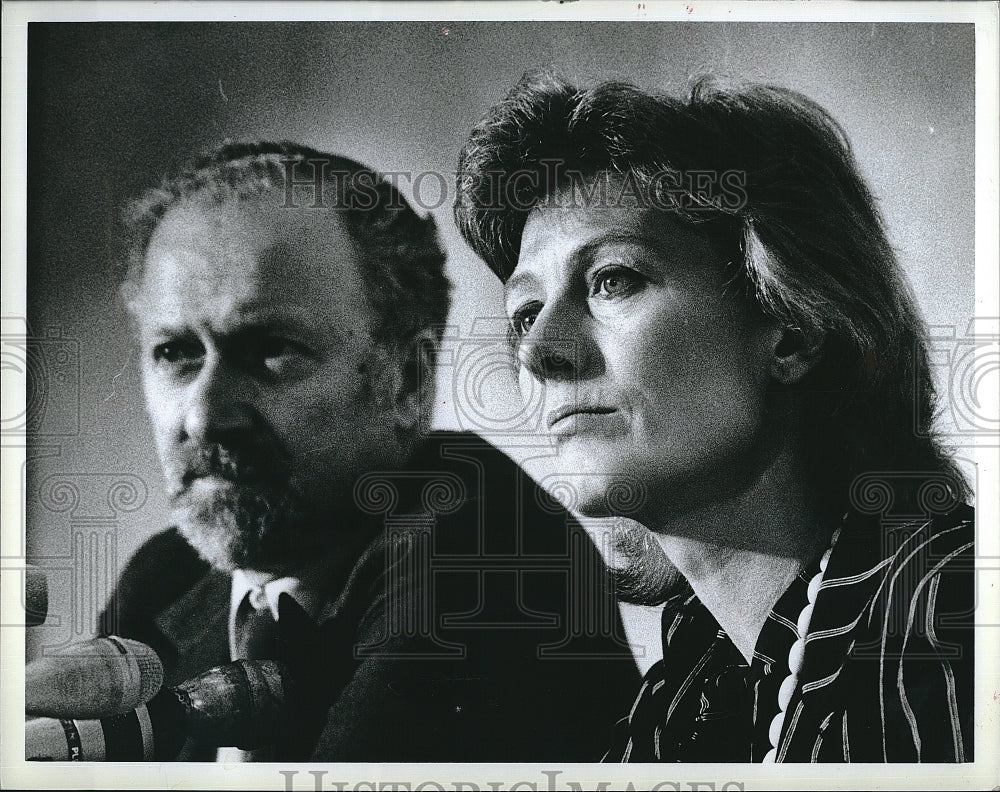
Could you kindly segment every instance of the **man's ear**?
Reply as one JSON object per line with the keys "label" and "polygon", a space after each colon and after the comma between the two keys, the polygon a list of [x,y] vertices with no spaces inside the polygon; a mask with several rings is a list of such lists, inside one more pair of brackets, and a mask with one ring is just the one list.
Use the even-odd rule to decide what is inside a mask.
{"label": "man's ear", "polygon": [[392,397],[397,427],[407,432],[420,427],[429,427],[433,408],[435,388],[435,365],[437,354],[437,339],[432,329],[425,329],[415,336],[405,348],[399,350],[399,356],[392,385]]}
{"label": "man's ear", "polygon": [[771,368],[771,377],[781,384],[790,385],[801,381],[819,360],[821,356],[824,338],[823,333],[808,334],[797,328],[789,327],[779,327],[774,329]]}

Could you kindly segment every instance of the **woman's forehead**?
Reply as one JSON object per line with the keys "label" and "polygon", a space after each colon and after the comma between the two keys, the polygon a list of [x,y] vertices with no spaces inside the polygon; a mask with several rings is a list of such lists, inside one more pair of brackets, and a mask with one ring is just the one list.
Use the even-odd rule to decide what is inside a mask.
{"label": "woman's forehead", "polygon": [[643,249],[669,262],[675,267],[700,266],[720,258],[717,246],[706,236],[680,221],[673,212],[617,206],[560,207],[540,206],[529,214],[522,233],[520,250],[515,275],[518,269],[569,263],[571,259],[585,260],[606,249],[627,250]]}

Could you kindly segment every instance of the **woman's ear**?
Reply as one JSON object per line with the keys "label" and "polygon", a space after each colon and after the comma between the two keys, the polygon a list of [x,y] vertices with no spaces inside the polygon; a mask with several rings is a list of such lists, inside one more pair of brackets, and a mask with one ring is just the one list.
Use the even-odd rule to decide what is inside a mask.
{"label": "woman's ear", "polygon": [[771,366],[771,377],[781,384],[790,385],[801,381],[822,356],[823,334],[808,335],[798,328],[780,327],[775,329]]}

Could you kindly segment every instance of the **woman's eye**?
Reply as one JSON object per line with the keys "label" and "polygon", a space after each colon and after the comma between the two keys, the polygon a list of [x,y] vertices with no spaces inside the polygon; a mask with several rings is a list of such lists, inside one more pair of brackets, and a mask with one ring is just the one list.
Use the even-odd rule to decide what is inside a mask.
{"label": "woman's eye", "polygon": [[593,296],[609,298],[626,296],[633,293],[641,286],[642,277],[632,270],[620,267],[610,267],[602,270],[595,275],[591,292]]}
{"label": "woman's eye", "polygon": [[516,310],[510,320],[512,334],[517,338],[521,338],[530,331],[540,311],[541,307],[540,303],[531,303]]}

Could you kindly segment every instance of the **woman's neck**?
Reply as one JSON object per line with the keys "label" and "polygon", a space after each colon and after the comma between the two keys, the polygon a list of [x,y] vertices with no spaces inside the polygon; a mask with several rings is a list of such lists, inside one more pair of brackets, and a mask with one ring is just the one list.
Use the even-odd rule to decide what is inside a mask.
{"label": "woman's neck", "polygon": [[684,574],[701,601],[709,610],[747,661],[751,662],[758,638],[769,613],[795,577],[812,558],[822,552],[822,544],[815,544],[806,555],[779,556],[711,545],[695,539],[659,536],[664,550]]}
{"label": "woman's neck", "polygon": [[758,637],[770,611],[798,573],[824,551],[833,528],[831,516],[824,512],[804,479],[803,468],[782,454],[745,490],[727,498],[648,525],[671,561],[686,578],[698,596],[746,659],[751,662]]}

